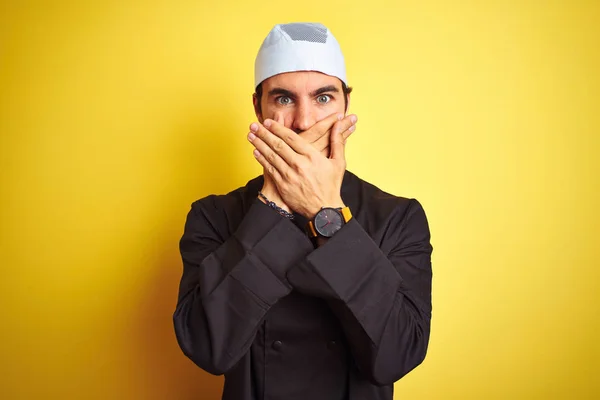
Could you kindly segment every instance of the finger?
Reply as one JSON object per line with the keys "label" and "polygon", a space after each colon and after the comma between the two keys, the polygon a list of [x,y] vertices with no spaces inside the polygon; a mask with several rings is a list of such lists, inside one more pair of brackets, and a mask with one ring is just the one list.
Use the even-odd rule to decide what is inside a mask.
{"label": "finger", "polygon": [[330,157],[332,159],[341,159],[341,160],[345,159],[345,140],[342,134],[338,129],[330,135],[331,140],[330,147],[331,148]]}
{"label": "finger", "polygon": [[342,132],[346,132],[351,126],[356,124],[357,120],[357,116],[353,114],[346,117],[340,121],[338,121],[327,131],[325,135],[322,136],[313,143],[319,142],[320,141],[326,143],[328,146],[330,141],[329,135],[331,134],[332,130],[336,128],[336,126],[340,128]]}
{"label": "finger", "polygon": [[[287,128],[283,125],[273,120],[267,119],[264,124],[270,132],[286,144],[295,154],[291,155],[287,153],[282,154],[287,161],[292,162],[294,157],[295,157],[299,154],[305,155],[315,150],[307,142],[292,130]],[[289,155],[289,159],[285,157]]]}
{"label": "finger", "polygon": [[340,113],[335,113],[330,115],[324,119],[315,123],[312,127],[305,131],[299,134],[302,137],[309,143],[313,143],[321,137],[327,134],[336,122],[342,120],[344,117],[344,115]]}
{"label": "finger", "polygon": [[[315,148],[320,152],[322,152],[326,149],[329,148],[331,142],[330,137],[330,135],[326,135],[324,138],[328,139],[326,140],[319,140],[318,143],[314,144]],[[350,136],[356,129],[356,125],[352,125],[352,126],[342,133],[343,144],[345,145],[347,140]]]}
{"label": "finger", "polygon": [[[270,147],[272,151],[276,153],[285,160],[287,164],[291,164],[297,155],[295,151],[288,145],[286,141],[268,129],[263,124],[253,123],[250,127],[251,131],[255,136],[255,137],[260,139]],[[277,125],[273,120],[268,119],[263,122],[273,129],[271,125]],[[270,153],[262,153],[266,156],[270,156]],[[248,139],[253,142],[249,133]],[[296,136],[294,132],[290,131],[292,135]],[[258,150],[262,152],[262,149]]]}
{"label": "finger", "polygon": [[357,122],[357,115],[349,115],[341,121],[336,122],[332,128],[324,135],[318,139],[314,143],[313,141],[313,146],[320,151],[326,148],[330,145],[330,135],[333,129],[340,129],[345,140],[355,129],[355,125]]}
{"label": "finger", "polygon": [[248,139],[252,144],[259,152],[261,156],[265,158],[269,163],[272,166],[284,175],[287,170],[289,166],[283,158],[276,152],[264,141],[260,137],[256,136],[252,131],[248,135]]}
{"label": "finger", "polygon": [[356,128],[356,125],[352,125],[348,130],[342,133],[343,141],[344,146],[346,143],[346,141],[353,132],[355,132]]}
{"label": "finger", "polygon": [[277,181],[281,181],[281,175],[278,170],[274,167],[260,151],[254,148],[253,154],[259,163],[263,167],[265,174],[265,182],[271,179]]}

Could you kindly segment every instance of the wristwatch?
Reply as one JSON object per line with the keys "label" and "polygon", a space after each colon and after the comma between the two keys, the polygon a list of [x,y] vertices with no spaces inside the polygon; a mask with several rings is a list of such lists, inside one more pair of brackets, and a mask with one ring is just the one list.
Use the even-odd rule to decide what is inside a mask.
{"label": "wristwatch", "polygon": [[323,237],[328,238],[332,237],[335,233],[341,229],[343,225],[351,220],[352,216],[349,207],[339,208],[323,207],[315,216],[313,220],[309,221],[307,227],[308,235],[312,237]]}

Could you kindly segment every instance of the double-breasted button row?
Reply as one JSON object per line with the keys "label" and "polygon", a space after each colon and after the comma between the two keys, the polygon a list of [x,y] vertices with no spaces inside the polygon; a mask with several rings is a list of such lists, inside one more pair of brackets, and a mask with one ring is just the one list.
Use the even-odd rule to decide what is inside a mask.
{"label": "double-breasted button row", "polygon": [[282,346],[283,348],[283,343],[281,341],[277,340],[272,343],[272,348],[276,350],[281,350]]}

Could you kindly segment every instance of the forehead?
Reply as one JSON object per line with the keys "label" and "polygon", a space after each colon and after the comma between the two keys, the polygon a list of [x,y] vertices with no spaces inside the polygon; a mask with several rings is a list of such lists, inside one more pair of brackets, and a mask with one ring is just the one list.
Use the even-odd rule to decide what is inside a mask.
{"label": "forehead", "polygon": [[292,72],[279,74],[266,79],[262,84],[264,92],[268,92],[270,89],[277,88],[281,88],[299,93],[308,93],[325,86],[334,85],[341,93],[342,88],[341,81],[336,77],[313,71],[299,71],[297,72]]}

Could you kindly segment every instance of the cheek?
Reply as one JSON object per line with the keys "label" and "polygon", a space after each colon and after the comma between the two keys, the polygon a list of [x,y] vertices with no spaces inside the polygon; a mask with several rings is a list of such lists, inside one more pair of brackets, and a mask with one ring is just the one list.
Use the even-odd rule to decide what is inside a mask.
{"label": "cheek", "polygon": [[341,103],[338,101],[330,103],[324,106],[319,107],[318,110],[317,118],[319,121],[324,119],[335,113],[340,113],[345,114],[344,103]]}
{"label": "cheek", "polygon": [[270,119],[278,121],[280,117],[284,121],[284,125],[288,128],[292,128],[291,127],[293,123],[294,119],[293,109],[290,107],[289,109],[281,108],[267,107],[267,109],[263,111],[263,119]]}

